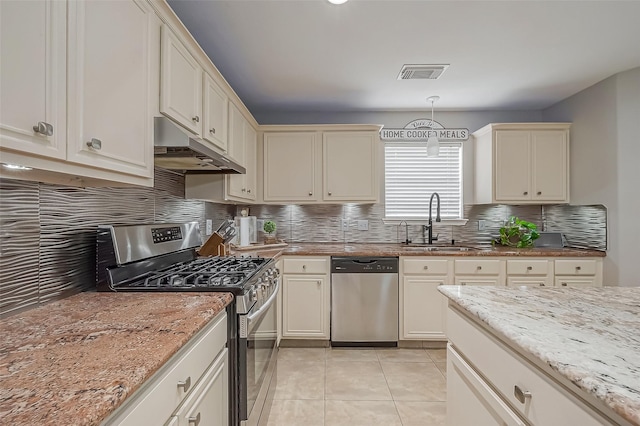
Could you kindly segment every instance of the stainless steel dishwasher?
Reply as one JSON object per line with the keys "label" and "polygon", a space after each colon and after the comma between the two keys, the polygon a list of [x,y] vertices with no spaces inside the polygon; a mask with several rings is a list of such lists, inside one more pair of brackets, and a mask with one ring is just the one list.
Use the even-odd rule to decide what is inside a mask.
{"label": "stainless steel dishwasher", "polygon": [[398,346],[398,258],[388,257],[332,257],[331,268],[331,346]]}

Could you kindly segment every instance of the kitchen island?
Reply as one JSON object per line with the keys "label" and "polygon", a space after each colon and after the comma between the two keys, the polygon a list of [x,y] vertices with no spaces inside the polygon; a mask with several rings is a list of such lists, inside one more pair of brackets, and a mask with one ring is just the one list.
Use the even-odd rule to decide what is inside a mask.
{"label": "kitchen island", "polygon": [[[615,287],[593,288],[484,287],[440,286],[439,290],[449,298],[448,333],[450,339],[449,358],[458,358],[462,364],[468,361],[472,376],[479,376],[477,388],[487,392],[486,400],[492,401],[491,391],[497,389],[497,411],[504,409],[504,403],[517,414],[514,419],[521,417],[534,424],[553,424],[540,420],[547,415],[565,416],[565,421],[575,414],[582,415],[580,410],[593,411],[593,424],[615,424],[640,425],[640,288],[621,288]],[[455,386],[457,372],[463,370],[454,363],[448,374],[448,384]],[[574,411],[563,405],[563,398],[581,409]],[[451,395],[448,404],[456,405],[456,399]],[[484,381],[490,382],[488,388],[483,386]],[[450,406],[452,414],[459,411]],[[587,424],[574,422],[562,424]]]}
{"label": "kitchen island", "polygon": [[230,303],[234,299],[230,293],[98,293],[86,292],[8,318],[0,321],[2,340],[0,344],[0,416],[3,424],[16,424],[97,425],[117,408]]}

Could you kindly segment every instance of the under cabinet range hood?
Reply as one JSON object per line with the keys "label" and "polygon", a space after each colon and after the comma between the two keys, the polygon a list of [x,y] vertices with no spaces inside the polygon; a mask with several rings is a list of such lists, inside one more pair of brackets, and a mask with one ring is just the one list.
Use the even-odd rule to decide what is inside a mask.
{"label": "under cabinet range hood", "polygon": [[184,172],[186,174],[246,174],[246,169],[221,153],[215,151],[206,145],[206,142],[194,137],[166,117],[154,117],[154,162],[157,167]]}

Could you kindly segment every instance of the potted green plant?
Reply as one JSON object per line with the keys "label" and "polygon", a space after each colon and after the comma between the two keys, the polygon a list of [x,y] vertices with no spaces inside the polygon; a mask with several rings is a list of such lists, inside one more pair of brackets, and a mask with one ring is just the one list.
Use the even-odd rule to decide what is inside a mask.
{"label": "potted green plant", "polygon": [[269,235],[265,236],[265,244],[275,244],[277,241],[274,233],[276,229],[276,223],[270,220],[268,220],[264,222],[263,229],[263,230]]}
{"label": "potted green plant", "polygon": [[498,239],[494,241],[499,244],[512,247],[521,248],[532,247],[535,239],[539,238],[539,234],[537,230],[537,226],[533,223],[522,220],[512,215],[502,228],[500,228],[500,235]]}

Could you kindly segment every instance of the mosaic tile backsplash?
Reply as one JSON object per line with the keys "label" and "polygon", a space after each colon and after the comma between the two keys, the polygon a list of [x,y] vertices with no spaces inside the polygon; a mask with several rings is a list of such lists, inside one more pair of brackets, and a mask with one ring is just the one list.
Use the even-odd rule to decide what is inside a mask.
{"label": "mosaic tile backsplash", "polygon": [[[0,317],[5,316],[95,287],[95,233],[98,224],[130,224],[198,221],[203,232],[206,219],[212,219],[215,226],[223,220],[234,216],[241,207],[184,199],[184,177],[157,169],[154,188],[80,188],[6,179],[0,179]],[[605,206],[574,206],[564,205],[536,206],[470,205],[465,207],[465,217],[470,219],[465,226],[450,226],[434,223],[434,235],[439,234],[438,244],[468,244],[488,246],[505,219],[513,215],[537,224],[540,230],[563,232],[570,246],[606,250],[607,213]],[[383,223],[384,204],[365,205],[346,204],[342,205],[262,205],[248,206],[251,215],[276,221],[277,237],[288,242],[404,242],[405,227]],[[423,242],[422,225],[410,225],[409,238],[414,242]],[[357,228],[357,220],[368,220],[368,231],[362,231]],[[348,219],[348,231],[341,231],[341,219]],[[478,220],[485,220],[486,230],[478,231]]]}

